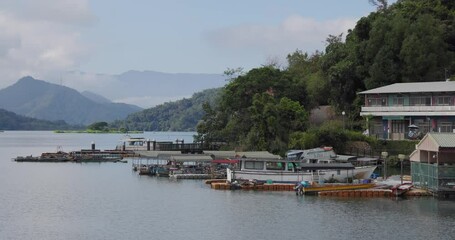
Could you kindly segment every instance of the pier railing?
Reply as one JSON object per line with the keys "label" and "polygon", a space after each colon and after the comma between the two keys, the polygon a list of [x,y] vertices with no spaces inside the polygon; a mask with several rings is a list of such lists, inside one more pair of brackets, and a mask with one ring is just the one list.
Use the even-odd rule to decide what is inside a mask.
{"label": "pier railing", "polygon": [[356,156],[361,157],[380,157],[382,151],[374,149],[368,149],[351,147],[351,148],[346,149],[343,154]]}
{"label": "pier railing", "polygon": [[184,153],[202,153],[204,149],[205,150],[219,150],[219,146],[217,145],[211,144],[191,143],[167,143],[163,144],[159,144],[157,147],[158,150],[163,151],[180,151]]}

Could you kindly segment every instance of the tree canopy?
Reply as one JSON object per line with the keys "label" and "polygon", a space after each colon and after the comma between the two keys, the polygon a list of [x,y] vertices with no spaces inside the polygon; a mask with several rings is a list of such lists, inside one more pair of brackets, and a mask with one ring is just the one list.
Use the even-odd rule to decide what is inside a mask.
{"label": "tree canopy", "polygon": [[[360,108],[357,92],[395,83],[404,82],[443,81],[452,77],[455,69],[454,55],[455,49],[455,1],[447,0],[399,0],[390,6],[386,0],[369,0],[378,10],[359,20],[354,28],[348,31],[346,37],[338,33],[327,37],[325,50],[310,54],[297,50],[287,56],[287,67],[282,69],[272,65],[255,68],[247,72],[231,70],[232,80],[222,89],[219,104],[204,106],[205,114],[198,126],[198,139],[208,141],[218,141],[225,142],[227,146],[240,148],[246,150],[267,150],[277,153],[281,153],[292,145],[301,142],[298,138],[307,138],[306,145],[326,144],[326,133],[318,135],[308,129],[308,115],[310,110],[320,105],[330,104],[339,115],[343,110],[350,121],[358,119]],[[324,131],[339,131],[327,127]],[[346,140],[342,137],[331,137],[342,141]]]}

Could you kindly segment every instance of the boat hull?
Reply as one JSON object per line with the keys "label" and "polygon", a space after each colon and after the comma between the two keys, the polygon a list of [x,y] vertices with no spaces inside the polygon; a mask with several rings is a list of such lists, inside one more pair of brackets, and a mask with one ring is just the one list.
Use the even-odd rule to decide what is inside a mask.
{"label": "boat hull", "polygon": [[371,175],[376,168],[376,166],[363,166],[350,170],[321,170],[314,172],[300,172],[278,171],[245,170],[235,170],[227,169],[227,177],[228,181],[243,180],[247,180],[252,181],[265,182],[270,181],[278,183],[298,183],[304,181],[316,181],[325,182],[334,180],[340,182],[346,182],[348,178],[359,179],[369,179]]}

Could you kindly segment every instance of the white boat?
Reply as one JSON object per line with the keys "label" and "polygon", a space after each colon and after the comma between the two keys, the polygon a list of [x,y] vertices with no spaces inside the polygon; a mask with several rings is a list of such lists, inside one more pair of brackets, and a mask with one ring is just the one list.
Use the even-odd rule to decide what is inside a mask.
{"label": "white boat", "polygon": [[128,135],[127,134],[123,140],[121,140],[121,144],[116,147],[116,149],[126,151],[146,151],[147,149],[147,142],[148,140],[142,137],[131,137]]}
{"label": "white boat", "polygon": [[330,181],[346,182],[350,179],[369,179],[376,166],[355,166],[351,163],[340,162],[336,161],[337,156],[331,148],[318,148],[306,150],[292,150],[288,152],[285,159],[239,159],[240,163],[240,169],[227,169],[227,181],[244,180],[264,182],[295,183],[305,181],[325,182]]}

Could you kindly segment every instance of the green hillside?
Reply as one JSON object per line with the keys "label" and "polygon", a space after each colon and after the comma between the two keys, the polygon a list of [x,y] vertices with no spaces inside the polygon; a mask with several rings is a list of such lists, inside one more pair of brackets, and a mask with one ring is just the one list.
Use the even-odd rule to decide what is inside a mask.
{"label": "green hillside", "polygon": [[12,85],[4,89],[0,90],[0,108],[2,108],[24,116],[52,121],[63,120],[70,124],[86,125],[100,121],[112,121],[118,119],[122,119],[131,113],[139,111],[142,109],[136,106],[120,103],[105,102],[105,103],[96,102],[84,96],[76,90],[63,86],[46,82],[41,80],[37,80],[31,77],[24,77]]}
{"label": "green hillside", "polygon": [[76,129],[80,127],[78,127],[69,125],[63,121],[57,121],[53,122],[53,121],[40,120],[32,118],[21,116],[3,109],[0,109],[0,130],[47,130],[64,129],[62,130],[71,129]]}
{"label": "green hillside", "polygon": [[203,108],[203,104],[206,103],[214,104],[221,89],[209,89],[194,94],[191,98],[179,100],[174,102],[169,102],[135,113],[129,115],[125,120],[113,122],[110,126],[112,128],[125,128],[129,130],[154,131],[195,131],[198,123],[201,119],[204,113]]}

